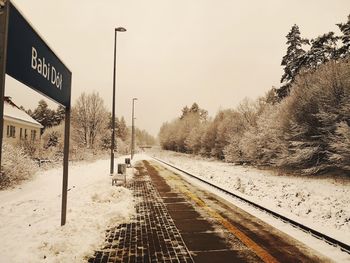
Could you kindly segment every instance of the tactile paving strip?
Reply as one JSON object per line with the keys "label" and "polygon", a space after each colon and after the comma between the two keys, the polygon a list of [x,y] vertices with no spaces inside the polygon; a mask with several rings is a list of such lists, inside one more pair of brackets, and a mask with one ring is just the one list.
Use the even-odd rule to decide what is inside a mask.
{"label": "tactile paving strip", "polygon": [[132,223],[120,225],[107,231],[106,244],[102,250],[95,252],[94,257],[89,259],[88,262],[95,263],[110,263],[125,262],[129,263],[166,262],[194,262],[180,234],[167,210],[165,205],[158,192],[153,185],[148,175],[138,175],[135,179],[129,186],[133,191],[136,204],[136,208],[137,214]]}

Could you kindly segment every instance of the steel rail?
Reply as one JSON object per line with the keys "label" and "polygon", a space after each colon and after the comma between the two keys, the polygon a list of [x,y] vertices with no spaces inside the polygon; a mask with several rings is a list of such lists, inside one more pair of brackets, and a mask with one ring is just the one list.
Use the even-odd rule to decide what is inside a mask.
{"label": "steel rail", "polygon": [[329,244],[335,247],[339,247],[343,251],[350,254],[350,245],[344,243],[309,227],[302,224],[289,218],[277,213],[276,212],[264,207],[245,198],[235,194],[218,186],[207,181],[184,170],[155,157],[151,157],[154,159],[181,172],[206,184],[240,200],[262,211],[272,215],[274,217],[283,221],[283,222],[291,224],[292,226],[312,235],[313,236],[328,243]]}

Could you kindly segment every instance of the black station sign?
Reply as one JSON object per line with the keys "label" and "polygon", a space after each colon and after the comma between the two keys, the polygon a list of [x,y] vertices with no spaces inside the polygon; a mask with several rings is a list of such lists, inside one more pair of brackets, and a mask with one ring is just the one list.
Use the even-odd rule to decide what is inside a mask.
{"label": "black station sign", "polygon": [[70,107],[71,85],[71,72],[55,54],[45,42],[20,13],[15,6],[10,3],[8,30],[6,73],[26,85],[59,103],[69,108]]}

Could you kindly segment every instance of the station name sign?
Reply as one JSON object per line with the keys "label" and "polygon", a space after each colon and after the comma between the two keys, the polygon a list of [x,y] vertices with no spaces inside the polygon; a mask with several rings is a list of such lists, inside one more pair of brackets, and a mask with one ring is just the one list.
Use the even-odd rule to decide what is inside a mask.
{"label": "station name sign", "polygon": [[17,80],[41,93],[46,96],[67,107],[70,107],[71,85],[71,72],[55,54],[45,42],[20,13],[15,6],[10,3],[8,30],[6,73]]}
{"label": "station name sign", "polygon": [[50,62],[46,60],[45,62],[45,57],[38,57],[38,53],[35,47],[32,47],[31,66],[33,70],[37,71],[37,73],[41,75],[49,82],[55,86],[59,89],[62,90],[62,75],[59,71],[58,73],[56,69],[53,65],[50,65]]}

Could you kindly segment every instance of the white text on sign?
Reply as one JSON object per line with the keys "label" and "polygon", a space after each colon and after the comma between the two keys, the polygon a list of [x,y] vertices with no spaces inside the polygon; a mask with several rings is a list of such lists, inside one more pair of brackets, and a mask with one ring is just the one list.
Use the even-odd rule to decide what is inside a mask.
{"label": "white text on sign", "polygon": [[50,65],[50,63],[46,63],[45,58],[45,57],[40,58],[39,59],[37,50],[33,47],[32,48],[31,65],[32,69],[37,71],[43,77],[49,81],[57,88],[61,90],[62,88],[62,74],[58,72],[54,66]]}

